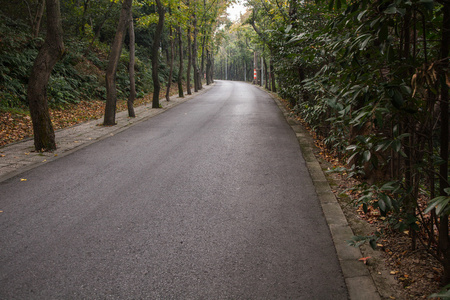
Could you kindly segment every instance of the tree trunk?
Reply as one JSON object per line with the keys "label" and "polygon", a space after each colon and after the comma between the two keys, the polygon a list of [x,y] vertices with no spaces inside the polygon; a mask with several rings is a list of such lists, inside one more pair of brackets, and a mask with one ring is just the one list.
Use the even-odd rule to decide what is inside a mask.
{"label": "tree trunk", "polygon": [[265,57],[263,58],[264,70],[265,84],[265,88],[269,90],[270,90],[269,86],[269,82],[268,71],[267,65]]}
{"label": "tree trunk", "polygon": [[112,44],[108,64],[106,71],[106,84],[107,96],[105,108],[104,125],[115,125],[116,105],[117,100],[116,79],[117,66],[119,61],[126,29],[128,24],[129,17],[132,4],[132,0],[124,0],[123,3],[118,25],[113,43]]}
{"label": "tree trunk", "polygon": [[202,89],[202,79],[205,73],[205,57],[206,39],[206,35],[204,35],[202,41],[202,47],[201,62],[201,66],[199,74],[199,89]]}
{"label": "tree trunk", "polygon": [[44,12],[45,6],[45,0],[40,0],[42,1],[39,1],[37,12],[35,18],[34,17],[32,37],[35,38],[37,38],[39,34],[41,21],[42,21],[42,17]]}
{"label": "tree trunk", "polygon": [[183,52],[182,35],[181,26],[178,26],[178,30],[177,28],[178,33],[179,53],[179,63],[178,82],[178,89],[179,97],[184,97],[184,93],[182,84],[183,64]]}
{"label": "tree trunk", "polygon": [[47,14],[47,33],[45,41],[34,63],[30,76],[28,85],[27,96],[33,125],[35,150],[39,151],[43,150],[46,151],[55,150],[56,146],[55,137],[49,112],[47,100],[47,87],[50,76],[54,66],[64,53],[63,34],[61,23],[60,10],[60,4],[59,0],[47,0],[46,4]]}
{"label": "tree trunk", "polygon": [[275,75],[273,65],[273,60],[271,56],[270,63],[270,71],[272,83],[272,89],[271,89],[275,94],[276,92],[276,86]]}
{"label": "tree trunk", "polygon": [[172,82],[173,71],[174,53],[174,49],[173,32],[172,28],[170,25],[169,31],[170,47],[169,66],[169,74],[166,92],[166,100],[169,101],[170,101],[170,90]]}
{"label": "tree trunk", "polygon": [[110,5],[108,9],[105,13],[104,17],[101,23],[98,27],[92,40],[89,46],[89,49],[91,49],[95,41],[99,38],[101,30],[104,24],[108,18],[109,14],[111,11],[115,3],[115,1],[111,1]]}
{"label": "tree trunk", "polygon": [[206,50],[206,84],[209,85],[211,84],[211,61],[210,54],[209,50]]}
{"label": "tree trunk", "polygon": [[[188,24],[187,35],[187,41],[188,57],[187,76],[186,80],[187,90],[187,94],[190,95],[192,94],[191,87],[191,74],[192,58],[191,39],[191,29],[189,25]],[[187,1],[187,6],[189,6],[189,1]]]}
{"label": "tree trunk", "polygon": [[135,77],[135,38],[134,25],[133,20],[132,9],[130,9],[130,13],[129,38],[130,39],[129,44],[129,57],[130,55],[129,67],[130,92],[127,103],[128,113],[129,117],[136,117],[134,109],[134,101],[136,96]]}
{"label": "tree trunk", "polygon": [[215,64],[214,59],[214,57],[211,53],[211,64],[210,69],[211,83],[214,83],[214,71],[215,73],[214,68],[215,68],[214,65]]}
{"label": "tree trunk", "polygon": [[161,87],[160,85],[158,73],[159,73],[159,46],[163,29],[164,22],[165,12],[164,8],[160,0],[156,0],[157,11],[159,16],[158,24],[157,25],[153,42],[152,57],[152,76],[154,87],[152,106],[152,108],[159,108],[159,95]]}
{"label": "tree trunk", "polygon": [[192,59],[192,63],[194,71],[194,92],[198,92],[199,90],[199,81],[198,83],[199,75],[198,77],[199,70],[197,64],[197,54],[198,56],[197,49],[198,45],[197,44],[197,38],[198,32],[197,23],[197,19],[195,9],[196,4],[194,3],[193,25],[193,31],[194,29],[193,36],[193,44]]}

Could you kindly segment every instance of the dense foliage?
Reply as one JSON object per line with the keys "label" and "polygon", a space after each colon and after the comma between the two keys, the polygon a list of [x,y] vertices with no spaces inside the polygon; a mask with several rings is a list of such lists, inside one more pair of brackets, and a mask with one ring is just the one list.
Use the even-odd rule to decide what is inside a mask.
{"label": "dense foliage", "polygon": [[[355,204],[361,205],[366,212],[369,206],[378,209],[392,228],[410,232],[412,249],[420,245],[434,255],[444,266],[443,283],[450,283],[450,246],[448,219],[450,213],[448,115],[449,85],[450,2],[445,0],[379,1],[368,0],[346,1],[296,1],[248,0],[249,13],[241,20],[240,36],[233,27],[224,33],[230,41],[223,48],[227,55],[228,69],[233,68],[237,61],[246,61],[256,70],[267,69],[266,60],[273,65],[274,74],[265,79],[276,78],[276,86],[266,80],[266,87],[278,90],[280,96],[288,100],[299,115],[322,137],[323,143],[347,164],[344,171],[364,182],[357,187],[361,195]],[[249,51],[263,57],[263,63],[249,60]],[[250,26],[254,29],[251,39],[242,38]],[[243,41],[248,42],[245,50],[238,50]],[[366,237],[374,243],[378,235]],[[242,76],[230,78],[243,80]],[[258,83],[262,76],[258,72]]]}
{"label": "dense foliage", "polygon": [[[82,100],[106,99],[106,93],[104,73],[106,68],[110,47],[114,37],[121,7],[121,1],[104,0],[94,1],[61,0],[61,10],[64,33],[65,52],[63,57],[56,65],[48,85],[48,102],[53,107],[62,107],[68,103],[77,103]],[[35,58],[44,40],[46,16],[44,11],[39,10],[42,0],[12,2],[8,1],[0,1],[0,109],[20,108],[26,110],[28,106],[26,94],[29,75]],[[192,21],[188,16],[196,10],[200,20],[198,37],[201,41],[197,55],[199,59],[198,68],[204,71],[206,64],[205,56],[208,50],[212,52],[214,28],[219,25],[215,18],[226,9],[227,1],[192,1],[188,7],[185,2],[173,1],[164,1],[167,15],[159,50],[159,65],[158,72],[159,80],[166,86],[169,78],[171,42],[177,37],[170,33],[170,28],[179,30],[182,40],[187,41],[186,30],[192,27]],[[153,85],[150,60],[155,28],[158,19],[154,3],[150,1],[134,1],[133,10],[133,19],[135,23],[136,47],[136,56],[135,75],[137,96],[141,97],[145,94],[153,91]],[[128,75],[129,53],[129,39],[127,34],[116,76],[118,98],[126,98],[129,93],[130,80]],[[176,81],[179,77],[186,82],[187,73],[179,74],[179,68],[173,67],[171,80]],[[182,47],[185,66],[188,59],[185,41]],[[36,25],[36,19],[41,12],[42,25]],[[34,34],[37,28],[38,35]],[[175,60],[175,66],[179,63]],[[189,76],[193,76],[192,70]]]}

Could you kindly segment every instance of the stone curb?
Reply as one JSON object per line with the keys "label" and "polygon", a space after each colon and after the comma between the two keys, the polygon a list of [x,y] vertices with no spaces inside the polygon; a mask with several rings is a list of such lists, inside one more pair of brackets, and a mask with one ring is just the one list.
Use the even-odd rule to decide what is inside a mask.
{"label": "stone curb", "polygon": [[24,172],[67,155],[98,141],[101,140],[125,130],[130,126],[142,122],[162,113],[169,109],[187,101],[209,90],[215,83],[203,86],[203,89],[196,93],[191,95],[185,95],[184,99],[173,95],[168,103],[165,99],[160,99],[161,108],[155,109],[151,108],[151,103],[135,107],[136,118],[129,118],[126,110],[116,114],[116,126],[101,126],[103,122],[103,118],[86,122],[70,127],[58,130],[55,133],[56,140],[58,149],[50,153],[46,152],[42,153],[34,151],[34,140],[29,138],[0,148],[0,183]]}
{"label": "stone curb", "polygon": [[367,267],[359,260],[362,256],[360,249],[349,246],[346,241],[354,235],[340,206],[332,191],[320,165],[313,152],[315,146],[312,138],[306,129],[295,121],[289,118],[290,114],[276,96],[268,92],[274,100],[280,109],[289,124],[296,134],[301,150],[314,185],[333,239],[338,258],[347,287],[350,300],[380,300],[381,298],[373,279]]}

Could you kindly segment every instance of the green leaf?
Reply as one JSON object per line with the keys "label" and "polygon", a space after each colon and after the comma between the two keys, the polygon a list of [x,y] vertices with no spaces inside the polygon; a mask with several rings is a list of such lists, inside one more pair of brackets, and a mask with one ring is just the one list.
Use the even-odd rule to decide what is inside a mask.
{"label": "green leaf", "polygon": [[386,206],[386,207],[388,210],[392,208],[393,204],[392,206],[392,200],[388,195],[384,194],[380,194],[380,197],[384,202]]}
{"label": "green leaf", "polygon": [[372,249],[375,250],[377,249],[377,241],[374,239],[370,239],[369,243]]}
{"label": "green leaf", "polygon": [[397,9],[396,5],[395,4],[391,4],[385,11],[384,9],[384,13],[387,14],[394,14],[398,12]]}
{"label": "green leaf", "polygon": [[364,151],[363,156],[363,161],[366,162],[370,161],[371,156],[371,152],[369,150],[365,150],[367,151]]}
{"label": "green leaf", "polygon": [[449,206],[450,198],[449,196],[438,196],[438,197],[432,199],[430,202],[429,206],[426,208],[425,213],[428,213],[435,208],[436,210],[436,214],[440,216],[440,215],[444,215],[449,213],[448,212],[450,208]]}
{"label": "green leaf", "polygon": [[386,205],[384,201],[382,199],[378,199],[378,206],[382,212],[386,212]]}
{"label": "green leaf", "polygon": [[450,299],[450,285],[446,285],[442,290],[437,293],[435,293],[429,296],[429,298],[437,298],[446,299]]}

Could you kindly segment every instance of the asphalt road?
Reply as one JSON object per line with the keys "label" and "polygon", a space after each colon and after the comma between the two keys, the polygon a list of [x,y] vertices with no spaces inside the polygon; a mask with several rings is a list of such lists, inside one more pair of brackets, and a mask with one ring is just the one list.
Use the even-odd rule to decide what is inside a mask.
{"label": "asphalt road", "polygon": [[294,133],[270,96],[252,85],[236,82],[218,81],[216,85],[205,93],[166,112],[71,154],[0,183],[0,266],[0,299],[339,299],[347,299],[347,292],[330,234]]}

